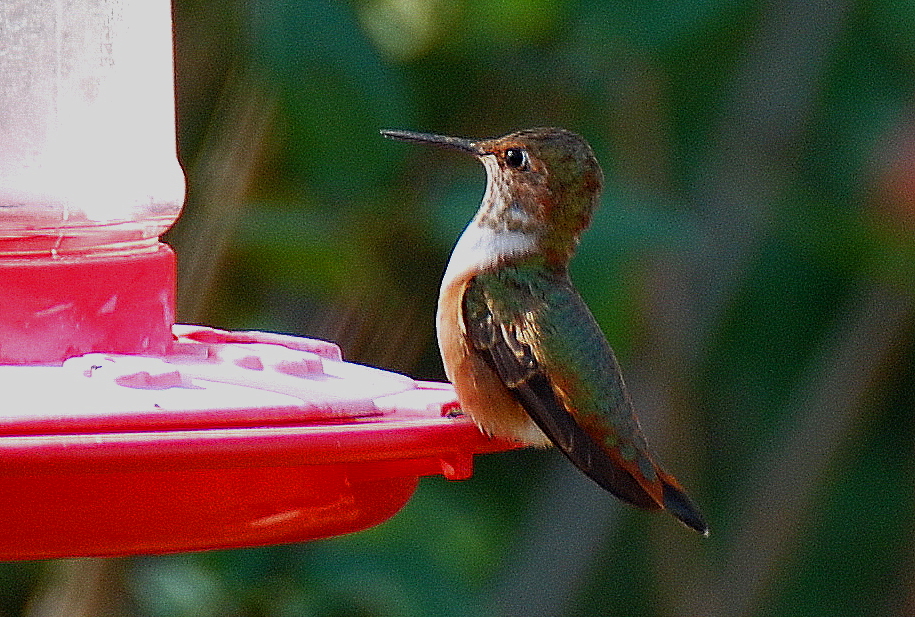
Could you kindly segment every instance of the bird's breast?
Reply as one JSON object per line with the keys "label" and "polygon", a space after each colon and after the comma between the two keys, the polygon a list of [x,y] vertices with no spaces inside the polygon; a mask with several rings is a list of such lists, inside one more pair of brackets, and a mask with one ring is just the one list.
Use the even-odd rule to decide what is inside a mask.
{"label": "bird's breast", "polygon": [[443,281],[437,312],[437,333],[439,346],[447,377],[452,382],[463,411],[472,418],[481,429],[489,435],[516,440],[530,445],[547,446],[551,443],[535,424],[501,380],[483,359],[468,343],[463,322],[462,300],[467,283],[471,277],[465,276]]}

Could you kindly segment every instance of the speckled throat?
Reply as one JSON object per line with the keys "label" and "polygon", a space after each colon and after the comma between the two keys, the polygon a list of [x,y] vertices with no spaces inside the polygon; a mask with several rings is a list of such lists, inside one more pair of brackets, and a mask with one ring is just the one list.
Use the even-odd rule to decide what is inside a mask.
{"label": "speckled throat", "polygon": [[488,179],[485,193],[482,200],[481,206],[475,218],[478,224],[486,226],[497,232],[506,231],[529,233],[537,235],[543,231],[544,223],[530,205],[519,199],[513,190],[512,183],[505,174],[501,172],[497,159],[492,155],[480,157],[487,172]]}

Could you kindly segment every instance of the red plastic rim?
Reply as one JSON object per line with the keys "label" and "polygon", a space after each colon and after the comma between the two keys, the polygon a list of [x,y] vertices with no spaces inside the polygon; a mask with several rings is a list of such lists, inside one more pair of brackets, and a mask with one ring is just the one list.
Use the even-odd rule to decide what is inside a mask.
{"label": "red plastic rim", "polygon": [[[0,412],[0,493],[12,507],[0,508],[0,560],[122,555],[226,548],[302,541],[361,530],[382,522],[398,511],[414,492],[420,476],[440,474],[454,480],[471,476],[473,455],[513,448],[516,444],[486,438],[468,418],[442,415],[457,404],[450,385],[415,381],[403,376],[341,361],[335,346],[317,341],[260,333],[233,333],[181,325],[172,355],[158,358],[93,354],[69,360],[62,366],[0,366],[0,383],[7,392],[33,391],[32,406]],[[200,401],[233,400],[234,406],[208,409],[195,407]],[[185,401],[183,409],[166,409],[177,400]]]}

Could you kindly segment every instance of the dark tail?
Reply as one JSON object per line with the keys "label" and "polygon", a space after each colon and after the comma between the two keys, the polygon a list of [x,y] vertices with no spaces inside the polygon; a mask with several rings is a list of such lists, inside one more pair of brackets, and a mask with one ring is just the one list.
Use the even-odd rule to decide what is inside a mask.
{"label": "dark tail", "polygon": [[678,488],[669,483],[663,482],[663,497],[664,507],[674,516],[684,524],[705,536],[709,536],[709,529],[703,517],[691,500]]}
{"label": "dark tail", "polygon": [[657,480],[661,485],[661,503],[657,502],[630,471],[615,463],[602,448],[575,420],[559,403],[547,379],[541,374],[535,374],[526,381],[511,389],[533,420],[572,463],[600,486],[624,501],[646,509],[657,509],[663,507],[684,524],[705,536],[709,533],[707,525],[698,509],[679,487],[675,479],[656,467]]}

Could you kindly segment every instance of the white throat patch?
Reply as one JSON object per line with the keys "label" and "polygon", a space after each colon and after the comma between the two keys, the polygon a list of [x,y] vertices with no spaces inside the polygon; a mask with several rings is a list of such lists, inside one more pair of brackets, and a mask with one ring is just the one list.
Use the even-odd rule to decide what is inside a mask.
{"label": "white throat patch", "polygon": [[495,229],[474,219],[464,231],[452,252],[442,283],[443,288],[468,271],[478,271],[492,266],[503,258],[515,257],[534,252],[536,248],[536,242],[532,233],[518,230]]}

